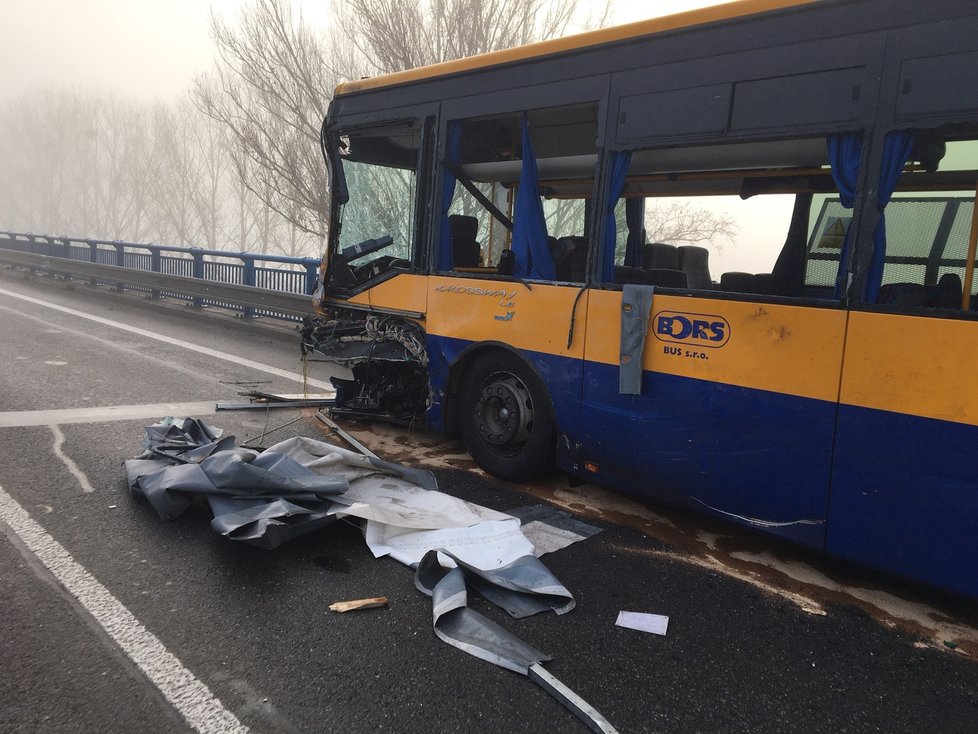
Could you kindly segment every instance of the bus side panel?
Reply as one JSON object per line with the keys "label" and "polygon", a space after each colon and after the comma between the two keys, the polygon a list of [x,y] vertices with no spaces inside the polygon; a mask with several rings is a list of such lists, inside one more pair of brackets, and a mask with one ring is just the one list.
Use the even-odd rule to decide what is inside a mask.
{"label": "bus side panel", "polygon": [[427,309],[427,276],[408,273],[401,273],[370,288],[348,299],[348,303],[372,307],[411,312],[424,314]]}
{"label": "bus side panel", "polygon": [[585,296],[577,304],[578,322],[574,342],[568,350],[567,339],[571,313],[580,288],[533,283],[531,290],[519,283],[465,278],[431,277],[429,285],[427,330],[432,401],[427,417],[429,425],[441,431],[445,425],[444,408],[450,370],[465,350],[487,342],[503,343],[512,346],[529,361],[546,386],[554,406],[558,428],[564,439],[561,443],[562,455],[568,445],[577,443],[580,427],[581,362],[583,357]]}
{"label": "bus side panel", "polygon": [[[819,549],[823,546],[846,312],[840,310],[656,295],[653,302],[643,361],[642,395],[619,394],[620,293],[592,293],[584,371],[583,442],[581,458],[598,480],[631,492],[651,495],[755,527]],[[679,316],[688,322],[724,323],[727,337],[721,346],[700,345],[708,339],[685,337]]]}
{"label": "bus side panel", "polygon": [[963,346],[978,343],[978,322],[856,312],[851,315],[843,380],[827,547],[834,554],[971,596],[978,595],[978,391],[974,386],[978,351]]}

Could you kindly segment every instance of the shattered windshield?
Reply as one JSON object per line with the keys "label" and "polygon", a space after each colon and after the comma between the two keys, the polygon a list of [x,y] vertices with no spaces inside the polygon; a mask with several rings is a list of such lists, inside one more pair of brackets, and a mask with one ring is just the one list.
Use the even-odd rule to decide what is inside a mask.
{"label": "shattered windshield", "polygon": [[342,136],[339,154],[349,198],[339,211],[339,234],[334,246],[332,285],[350,287],[396,268],[410,268],[413,252],[416,175],[420,134],[416,125],[401,124],[352,132]]}

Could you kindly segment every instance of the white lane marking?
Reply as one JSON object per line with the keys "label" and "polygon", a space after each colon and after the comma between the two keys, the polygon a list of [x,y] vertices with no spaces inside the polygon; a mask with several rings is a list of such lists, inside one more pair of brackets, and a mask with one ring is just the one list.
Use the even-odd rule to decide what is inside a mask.
{"label": "white lane marking", "polygon": [[202,733],[245,733],[249,730],[217,699],[204,683],[199,680],[120,602],[96,579],[70,555],[66,549],[51,536],[0,486],[0,518],[23,543],[74,597],[158,689],[192,727]]}
{"label": "white lane marking", "polygon": [[85,423],[100,423],[121,420],[130,420],[152,418],[162,418],[167,416],[182,417],[216,413],[215,401],[205,402],[171,403],[127,405],[69,409],[0,412],[0,428],[46,426]]}
{"label": "white lane marking", "polygon": [[111,327],[186,349],[252,369],[293,381],[322,389],[332,390],[332,383],[305,377],[301,374],[284,370],[265,364],[175,338],[69,308],[0,288],[0,294]]}
{"label": "white lane marking", "polygon": [[[120,351],[136,359],[155,360],[153,356],[115,341],[84,332],[74,332],[73,336],[93,341],[115,350]],[[166,366],[167,372],[178,372],[189,376],[199,381],[209,381],[217,385],[225,385],[218,377],[202,374],[197,370],[188,368],[170,361]],[[6,312],[42,325],[51,326],[52,322],[47,320],[4,305],[0,305],[0,312]],[[27,356],[17,356],[17,360],[28,360]],[[53,331],[49,328],[46,332]],[[58,333],[62,331],[53,330]],[[135,346],[142,346],[140,343]]]}
{"label": "white lane marking", "polygon": [[54,436],[54,442],[53,451],[62,461],[71,474],[76,478],[85,493],[93,493],[94,489],[85,474],[69,456],[63,452],[62,448],[65,440],[65,437],[59,426],[52,423],[49,427]]}

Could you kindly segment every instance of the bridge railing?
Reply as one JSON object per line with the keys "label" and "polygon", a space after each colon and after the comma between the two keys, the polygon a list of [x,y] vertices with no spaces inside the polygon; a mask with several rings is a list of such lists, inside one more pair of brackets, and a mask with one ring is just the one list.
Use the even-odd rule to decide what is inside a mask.
{"label": "bridge railing", "polygon": [[[0,260],[31,269],[39,269],[88,280],[91,285],[111,285],[119,291],[141,291],[153,298],[173,298],[187,301],[195,307],[216,306],[238,311],[247,317],[262,316],[292,319],[298,318],[292,299],[262,298],[258,294],[270,292],[306,296],[313,294],[317,284],[319,260],[308,258],[84,238],[0,231]],[[227,288],[206,287],[193,281],[227,284]],[[311,311],[311,303],[307,297],[303,302],[303,311]],[[28,257],[16,258],[11,253],[38,256],[44,260]],[[138,273],[159,274],[152,278],[139,277]],[[247,292],[233,286],[254,289]],[[283,311],[283,304],[291,306]]]}

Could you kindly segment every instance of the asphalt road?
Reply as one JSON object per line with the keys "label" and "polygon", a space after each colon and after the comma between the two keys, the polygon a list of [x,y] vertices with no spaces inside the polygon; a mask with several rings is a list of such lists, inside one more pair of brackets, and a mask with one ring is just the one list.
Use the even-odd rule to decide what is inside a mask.
{"label": "asphalt road", "polygon": [[[0,273],[0,422],[0,488],[88,574],[82,583],[99,585],[158,645],[150,657],[178,661],[182,671],[209,690],[221,709],[255,732],[354,731],[586,731],[584,727],[529,679],[476,659],[440,642],[432,632],[430,601],[415,589],[411,571],[390,559],[373,559],[357,528],[341,522],[271,552],[229,542],[210,532],[208,513],[193,511],[167,523],[128,495],[120,463],[141,450],[142,428],[153,420],[99,418],[100,408],[233,400],[243,387],[298,393],[301,384],[259,366],[301,374],[295,337],[286,328],[270,328],[131,297],[108,296],[41,278],[28,282]],[[921,631],[884,620],[838,593],[820,598],[821,615],[792,598],[798,587],[768,591],[703,558],[720,558],[722,548],[695,558],[674,533],[657,535],[621,518],[635,517],[633,501],[579,489],[572,505],[603,532],[543,559],[578,599],[574,612],[515,621],[475,598],[473,606],[554,658],[545,667],[604,714],[621,732],[973,732],[978,730],[978,667],[972,655],[936,644]],[[160,686],[40,561],[20,532],[0,520],[0,732],[183,731],[189,729]],[[465,469],[435,468],[442,490],[503,511],[562,494],[560,478],[520,488]],[[326,439],[326,429],[307,412],[290,411],[211,414],[204,419],[243,439],[268,443],[294,434]],[[445,447],[436,437],[415,434],[375,443],[381,448],[399,445],[398,460],[465,466],[465,459],[433,461]],[[766,552],[832,575],[839,569],[749,534],[734,535],[741,551]],[[614,627],[620,609],[669,615],[668,635],[660,637]],[[379,595],[390,597],[389,608],[346,614],[328,613],[329,602]],[[878,592],[919,603],[929,591],[855,574]],[[667,515],[673,528],[684,525],[698,538],[717,530],[686,515]],[[962,627],[975,623],[970,604],[944,600]],[[91,408],[84,421],[61,413],[39,412]],[[172,343],[174,339],[206,348],[207,353]]]}

